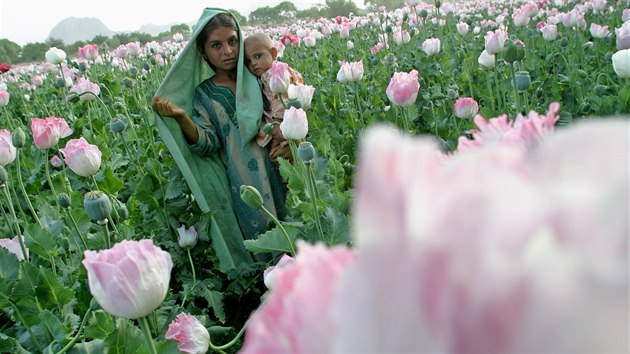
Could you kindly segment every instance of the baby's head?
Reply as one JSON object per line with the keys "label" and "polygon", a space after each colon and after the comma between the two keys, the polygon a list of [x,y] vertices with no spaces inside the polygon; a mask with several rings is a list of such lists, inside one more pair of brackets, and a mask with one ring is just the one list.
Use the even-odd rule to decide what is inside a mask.
{"label": "baby's head", "polygon": [[266,34],[258,32],[247,37],[244,42],[245,52],[245,61],[250,71],[255,75],[259,77],[266,71],[270,69],[274,61],[276,60],[278,51],[273,45],[271,38]]}

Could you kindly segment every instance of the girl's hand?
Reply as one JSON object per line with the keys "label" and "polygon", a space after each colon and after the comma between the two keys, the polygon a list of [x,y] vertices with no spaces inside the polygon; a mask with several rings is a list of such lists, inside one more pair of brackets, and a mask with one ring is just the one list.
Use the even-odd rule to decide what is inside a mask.
{"label": "girl's hand", "polygon": [[171,117],[177,119],[178,121],[182,119],[186,116],[186,112],[181,108],[173,103],[170,99],[158,96],[154,96],[151,103],[153,110],[161,116],[167,117]]}

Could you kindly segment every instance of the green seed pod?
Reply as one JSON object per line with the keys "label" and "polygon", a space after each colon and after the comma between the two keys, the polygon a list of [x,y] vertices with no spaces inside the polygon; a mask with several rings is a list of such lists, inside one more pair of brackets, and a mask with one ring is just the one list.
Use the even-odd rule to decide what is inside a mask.
{"label": "green seed pod", "polygon": [[595,85],[594,90],[597,95],[600,96],[604,95],[608,89],[608,87],[604,85]]}
{"label": "green seed pod", "polygon": [[129,70],[130,75],[136,77],[138,73],[138,69],[134,67],[131,67]]}
{"label": "green seed pod", "polygon": [[509,40],[506,40],[504,45],[505,49],[503,53],[503,58],[506,62],[511,63],[512,63],[518,60],[517,57],[517,50],[516,45],[513,41],[508,39]]}
{"label": "green seed pod", "polygon": [[297,109],[303,108],[302,107],[301,103],[299,100],[295,99],[290,99],[287,103],[287,107],[290,108],[290,107],[294,107]]}
{"label": "green seed pod", "polygon": [[391,25],[387,25],[385,29],[386,33],[393,33],[393,29]]}
{"label": "green seed pod", "polygon": [[420,15],[422,18],[426,18],[428,15],[428,14],[427,10],[424,9],[420,11]]}
{"label": "green seed pod", "polygon": [[8,175],[6,170],[1,164],[0,166],[0,186],[4,186],[6,183],[8,179]]}
{"label": "green seed pod", "polygon": [[83,62],[81,62],[80,64],[79,62],[78,69],[82,72],[86,72],[87,70],[87,64]]}
{"label": "green seed pod", "polygon": [[446,91],[446,95],[449,99],[454,100],[458,98],[459,97],[459,93],[457,89],[449,88]]}
{"label": "green seed pod", "polygon": [[148,61],[144,61],[143,65],[143,69],[147,71],[150,71],[150,63]]}
{"label": "green seed pod", "polygon": [[559,45],[564,48],[568,46],[568,39],[566,37],[562,37],[559,42]]}
{"label": "green seed pod", "polygon": [[21,127],[17,127],[14,131],[12,135],[12,144],[17,148],[22,148],[25,144],[25,134]]}
{"label": "green seed pod", "polygon": [[110,129],[111,131],[115,133],[119,133],[123,132],[126,128],[126,124],[124,120],[117,116],[109,123]]}
{"label": "green seed pod", "polygon": [[520,71],[516,73],[516,83],[517,89],[520,93],[528,89],[531,84],[531,78],[529,72],[525,71]]}
{"label": "green seed pod", "polygon": [[91,219],[96,221],[100,224],[106,222],[110,215],[112,210],[112,206],[108,196],[101,191],[90,191],[85,194],[84,199],[84,208],[86,212]]}
{"label": "green seed pod", "polygon": [[66,83],[64,79],[60,77],[58,78],[57,78],[55,83],[58,88],[62,88],[66,87]]}
{"label": "green seed pod", "polygon": [[241,185],[240,190],[240,195],[243,202],[252,208],[256,209],[260,209],[263,205],[263,198],[255,187],[246,185]]}
{"label": "green seed pod", "polygon": [[73,92],[66,96],[66,101],[70,103],[76,103],[80,101],[80,96],[77,94]]}
{"label": "green seed pod", "polygon": [[305,163],[311,163],[311,162],[315,156],[315,150],[312,144],[309,142],[303,141],[305,142],[301,142],[297,150],[298,157]]}
{"label": "green seed pod", "polygon": [[605,53],[604,58],[607,62],[612,62],[612,57],[614,53],[610,51],[609,51]]}
{"label": "green seed pod", "polygon": [[123,82],[123,85],[127,88],[132,88],[133,86],[133,80],[132,80],[128,78],[124,78],[122,84]]}
{"label": "green seed pod", "polygon": [[117,210],[119,217],[118,221],[124,221],[128,219],[130,214],[125,204],[119,203],[118,202],[119,205],[117,209]]}
{"label": "green seed pod", "polygon": [[65,193],[60,193],[57,197],[57,202],[60,207],[66,209],[70,207],[71,203],[70,197]]}

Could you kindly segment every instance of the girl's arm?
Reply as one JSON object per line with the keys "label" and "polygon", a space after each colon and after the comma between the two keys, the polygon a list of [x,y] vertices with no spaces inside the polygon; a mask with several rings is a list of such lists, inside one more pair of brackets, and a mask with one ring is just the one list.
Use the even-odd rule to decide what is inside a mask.
{"label": "girl's arm", "polygon": [[180,126],[185,137],[189,144],[194,145],[199,141],[199,135],[196,124],[194,122],[181,107],[177,106],[169,99],[155,95],[152,100],[152,109],[161,116],[174,118]]}

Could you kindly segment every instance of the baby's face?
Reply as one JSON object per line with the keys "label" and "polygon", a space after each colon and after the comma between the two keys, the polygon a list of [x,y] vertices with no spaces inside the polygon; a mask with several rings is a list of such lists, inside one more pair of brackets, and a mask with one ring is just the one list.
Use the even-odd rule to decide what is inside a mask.
{"label": "baby's face", "polygon": [[266,71],[270,69],[272,65],[273,61],[271,50],[266,48],[260,43],[254,41],[245,45],[245,57],[246,63],[250,71],[255,75],[259,77]]}

